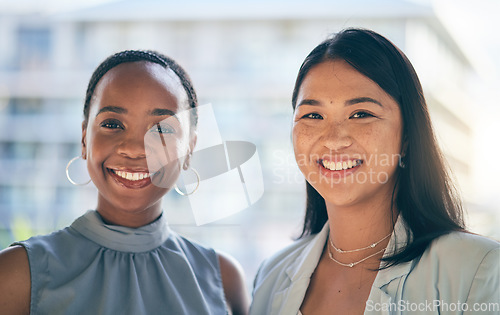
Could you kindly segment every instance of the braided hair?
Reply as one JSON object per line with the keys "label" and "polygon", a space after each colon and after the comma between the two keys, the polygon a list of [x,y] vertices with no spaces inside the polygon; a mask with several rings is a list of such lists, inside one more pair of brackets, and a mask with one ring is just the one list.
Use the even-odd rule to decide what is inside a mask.
{"label": "braided hair", "polygon": [[146,61],[158,64],[167,69],[171,69],[178,77],[187,94],[190,108],[191,108],[191,123],[192,127],[196,127],[198,119],[197,110],[198,102],[196,94],[190,78],[184,69],[174,60],[158,52],[149,50],[125,50],[111,55],[100,64],[93,73],[91,77],[87,88],[83,112],[84,116],[84,126],[87,126],[89,115],[90,103],[96,87],[101,78],[111,69],[123,63],[142,61]]}

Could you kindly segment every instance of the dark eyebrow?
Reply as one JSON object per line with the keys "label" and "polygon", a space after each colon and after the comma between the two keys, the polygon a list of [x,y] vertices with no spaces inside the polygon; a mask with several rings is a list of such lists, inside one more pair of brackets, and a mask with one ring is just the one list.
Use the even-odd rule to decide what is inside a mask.
{"label": "dark eyebrow", "polygon": [[[106,106],[102,108],[101,108],[97,114],[96,113],[96,117],[100,114],[106,112],[112,112],[120,114],[126,114],[128,111],[124,108],[116,106]],[[164,109],[159,108],[152,110],[150,113],[151,116],[172,116],[176,118],[177,118],[176,114],[172,111],[168,109]]]}
{"label": "dark eyebrow", "polygon": [[[348,106],[366,102],[370,102],[378,105],[382,107],[383,107],[381,103],[378,101],[372,98],[368,97],[361,97],[357,98],[351,99],[345,102],[345,105]],[[298,107],[302,105],[306,105],[317,106],[321,105],[321,102],[317,100],[311,99],[304,99],[296,106]]]}
{"label": "dark eyebrow", "polygon": [[368,97],[358,97],[360,98],[356,98],[346,101],[345,104],[347,106],[354,105],[359,103],[370,102],[378,105],[382,107],[383,107],[381,103],[378,101],[372,98]]}
{"label": "dark eyebrow", "polygon": [[121,114],[127,113],[127,110],[121,107],[115,106],[106,106],[102,108],[101,108],[97,114],[96,113],[96,117],[100,114],[104,112],[112,112],[116,113]]}
{"label": "dark eyebrow", "polygon": [[317,106],[321,104],[319,101],[312,99],[303,99],[303,100],[299,102],[299,104],[295,107],[298,107],[302,105],[306,105]]}
{"label": "dark eyebrow", "polygon": [[173,116],[177,118],[176,113],[171,110],[167,109],[160,108],[156,108],[150,112],[150,115],[155,116],[164,116],[168,115],[169,116]]}

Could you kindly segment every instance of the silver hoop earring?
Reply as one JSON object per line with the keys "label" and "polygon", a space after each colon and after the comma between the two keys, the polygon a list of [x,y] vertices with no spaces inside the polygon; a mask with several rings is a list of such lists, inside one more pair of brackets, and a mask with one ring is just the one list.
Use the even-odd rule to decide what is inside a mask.
{"label": "silver hoop earring", "polygon": [[71,164],[75,161],[80,158],[82,158],[82,156],[77,156],[75,157],[69,161],[66,167],[66,176],[70,183],[76,186],[83,186],[88,184],[89,182],[90,184],[91,179],[84,183],[77,183],[71,179],[71,178],[69,174],[69,168]]}
{"label": "silver hoop earring", "polygon": [[199,174],[195,169],[191,167],[190,169],[193,171],[197,178],[197,184],[195,188],[192,192],[188,193],[185,193],[180,190],[176,184],[174,185],[174,189],[175,189],[177,193],[183,196],[187,196],[192,194],[197,191],[198,187],[199,189],[200,182],[200,178]]}

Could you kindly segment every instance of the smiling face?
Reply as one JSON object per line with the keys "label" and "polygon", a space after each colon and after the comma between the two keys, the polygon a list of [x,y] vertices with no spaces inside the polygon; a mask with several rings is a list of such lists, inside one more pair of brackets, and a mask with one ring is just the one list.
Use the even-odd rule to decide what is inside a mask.
{"label": "smiling face", "polygon": [[339,206],[351,206],[364,203],[368,205],[378,202],[390,202],[395,182],[395,176],[401,152],[402,138],[402,121],[400,109],[396,101],[374,82],[359,72],[343,60],[331,60],[320,63],[309,70],[300,87],[294,114],[293,141],[295,156],[300,169],[308,181],[322,196],[328,204]]}
{"label": "smiling face", "polygon": [[[98,202],[97,209],[104,219],[112,223],[127,226],[142,226],[156,219],[161,213],[161,198],[175,183],[182,167],[188,164],[186,158],[194,146],[195,137],[191,135],[189,117],[181,112],[188,109],[187,96],[179,79],[172,70],[150,62],[142,61],[123,63],[109,70],[101,79],[96,87],[90,107],[88,123],[83,127],[82,140],[82,151],[91,178],[98,190]],[[151,158],[164,167],[151,170],[147,163]],[[152,184],[151,177],[159,177],[163,180],[161,187]],[[144,141],[153,138],[162,141]]]}

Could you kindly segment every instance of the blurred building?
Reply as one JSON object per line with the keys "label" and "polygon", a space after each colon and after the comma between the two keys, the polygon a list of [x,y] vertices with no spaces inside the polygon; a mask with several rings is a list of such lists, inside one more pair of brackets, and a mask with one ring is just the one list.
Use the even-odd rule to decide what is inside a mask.
{"label": "blurred building", "polygon": [[[473,68],[431,7],[395,0],[373,1],[366,0],[344,1],[254,1],[240,2],[224,0],[206,1],[130,1],[124,0],[78,10],[48,14],[36,0],[27,10],[9,10],[9,4],[2,3],[0,9],[0,244],[3,248],[16,239],[53,230],[68,224],[85,210],[95,207],[95,187],[73,187],[65,178],[65,164],[80,152],[82,109],[86,85],[94,68],[108,55],[123,49],[155,49],[172,57],[184,66],[194,81],[201,103],[212,103],[224,140],[248,140],[256,144],[263,169],[265,184],[264,197],[253,207],[219,222],[195,228],[185,200],[173,193],[168,194],[164,205],[174,228],[183,234],[233,254],[244,266],[249,278],[253,276],[260,261],[298,235],[304,207],[304,182],[295,164],[291,148],[290,134],[292,114],[290,100],[296,74],[301,63],[310,50],[331,33],[353,26],[370,28],[388,37],[406,53],[416,68],[423,84],[440,143],[467,199],[474,199],[471,184],[471,151],[473,130],[467,119],[473,104],[464,87]],[[493,233],[486,225],[481,233]]]}

